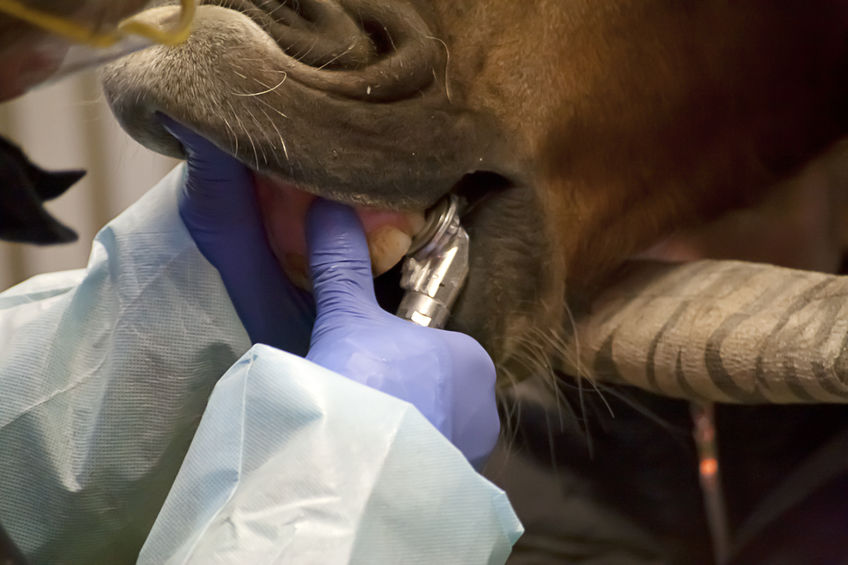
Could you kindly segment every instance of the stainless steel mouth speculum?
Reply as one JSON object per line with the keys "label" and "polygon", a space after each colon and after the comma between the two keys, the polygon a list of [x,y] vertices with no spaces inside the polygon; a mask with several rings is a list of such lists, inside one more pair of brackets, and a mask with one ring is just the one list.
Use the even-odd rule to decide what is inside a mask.
{"label": "stainless steel mouth speculum", "polygon": [[438,328],[444,327],[454,304],[466,280],[469,270],[469,237],[460,222],[459,212],[460,200],[456,195],[450,195],[437,203],[427,217],[427,225],[414,239],[403,265],[400,285],[405,292],[396,314],[422,326]]}

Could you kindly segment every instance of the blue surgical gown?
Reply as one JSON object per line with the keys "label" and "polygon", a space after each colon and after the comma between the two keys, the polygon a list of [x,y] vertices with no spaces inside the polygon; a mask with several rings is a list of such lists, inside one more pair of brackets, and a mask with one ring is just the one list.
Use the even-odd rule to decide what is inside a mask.
{"label": "blue surgical gown", "polygon": [[522,529],[503,492],[477,474],[455,449],[412,406],[276,349],[251,346],[215,269],[201,256],[178,216],[176,198],[183,174],[181,166],[97,235],[87,269],[38,276],[0,294],[0,522],[33,563],[435,563],[503,563]]}

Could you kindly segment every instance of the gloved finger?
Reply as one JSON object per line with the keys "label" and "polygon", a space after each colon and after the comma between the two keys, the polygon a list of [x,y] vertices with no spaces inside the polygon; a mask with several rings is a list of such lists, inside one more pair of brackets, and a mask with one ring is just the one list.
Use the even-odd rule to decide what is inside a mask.
{"label": "gloved finger", "polygon": [[452,419],[452,441],[477,469],[483,465],[496,444],[500,430],[500,419],[498,414],[495,390],[496,386],[496,369],[490,357],[479,343],[469,336],[455,332],[446,332],[445,342],[451,353],[450,357],[454,363],[452,379],[454,406],[461,408],[453,410]]}
{"label": "gloved finger", "polygon": [[307,238],[310,268],[318,317],[329,312],[345,311],[349,313],[368,311],[377,306],[374,289],[369,250],[361,222],[352,208],[339,203],[318,199],[312,205],[307,216]]}

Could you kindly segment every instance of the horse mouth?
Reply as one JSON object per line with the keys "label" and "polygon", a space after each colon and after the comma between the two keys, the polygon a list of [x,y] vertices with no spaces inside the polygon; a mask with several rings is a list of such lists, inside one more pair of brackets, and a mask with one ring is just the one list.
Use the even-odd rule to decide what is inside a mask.
{"label": "horse mouth", "polygon": [[[318,197],[300,189],[282,177],[259,173],[253,173],[254,187],[271,248],[290,280],[299,287],[306,289],[311,287],[308,270],[306,231],[305,225],[307,212],[314,200]],[[375,277],[382,275],[400,263],[409,250],[413,239],[425,225],[425,211],[398,211],[372,207],[354,206],[361,223],[368,243],[371,259],[372,271]]]}
{"label": "horse mouth", "polygon": [[[283,177],[253,172],[254,187],[272,250],[292,282],[304,289],[310,289],[305,232],[305,219],[309,208],[317,196],[300,189]],[[413,240],[429,223],[430,209],[402,211],[366,206],[353,206],[361,222],[369,247],[373,276],[379,277],[393,271],[386,279],[396,280],[399,276],[398,267],[411,248]],[[466,224],[473,225],[474,212],[510,185],[507,180],[496,175],[482,173],[465,177],[453,187],[450,193],[459,197],[460,213],[464,216]],[[399,298],[395,296],[392,303]]]}

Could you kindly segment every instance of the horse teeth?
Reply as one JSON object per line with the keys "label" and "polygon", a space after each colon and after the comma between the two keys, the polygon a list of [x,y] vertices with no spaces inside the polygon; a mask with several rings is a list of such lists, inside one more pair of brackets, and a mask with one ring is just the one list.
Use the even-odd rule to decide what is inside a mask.
{"label": "horse teeth", "polygon": [[386,272],[396,265],[404,256],[410,248],[412,241],[410,235],[391,225],[384,225],[371,232],[367,237],[371,259],[373,275],[378,276]]}

